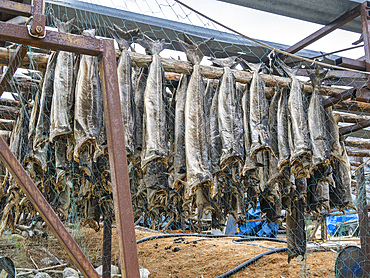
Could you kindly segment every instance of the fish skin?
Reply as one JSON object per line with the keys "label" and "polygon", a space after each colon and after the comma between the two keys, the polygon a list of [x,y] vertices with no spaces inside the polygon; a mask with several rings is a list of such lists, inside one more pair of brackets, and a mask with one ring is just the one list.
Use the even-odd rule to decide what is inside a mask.
{"label": "fish skin", "polygon": [[164,72],[159,55],[159,53],[162,49],[164,45],[164,41],[148,41],[153,54],[144,94],[144,109],[145,135],[145,142],[141,157],[141,165],[143,169],[151,161],[156,160],[160,160],[163,164],[167,165],[167,157],[169,152],[168,148],[167,121],[167,116],[166,112],[167,104],[167,94],[165,88],[165,79]]}
{"label": "fish skin", "polygon": [[288,103],[287,90],[281,89],[280,96],[278,104],[277,121],[277,130],[278,150],[279,158],[277,167],[280,172],[286,167],[288,167],[290,163],[290,155],[289,140],[288,117]]}
{"label": "fish skin", "polygon": [[329,107],[325,109],[326,113],[326,117],[327,127],[329,135],[329,144],[331,148],[330,156],[330,160],[332,161],[339,160],[343,162],[344,163],[346,163],[346,155],[343,151],[342,147],[341,147],[339,131],[338,123],[339,119],[334,116],[333,111],[333,107]]}
{"label": "fish skin", "polygon": [[180,78],[179,84],[177,88],[176,95],[175,121],[175,126],[174,157],[173,165],[174,169],[173,171],[174,179],[174,183],[173,187],[178,191],[180,190],[186,177],[186,164],[185,141],[185,110],[186,96],[186,92],[190,78],[190,75],[182,74]]}
{"label": "fish skin", "polygon": [[295,178],[296,189],[293,196],[291,200],[290,211],[288,212],[286,222],[287,226],[286,235],[287,233],[288,263],[295,257],[300,255],[304,256],[306,252],[306,248],[307,244],[306,240],[305,221],[306,201],[307,185],[307,181],[305,177]]}
{"label": "fish skin", "polygon": [[248,177],[249,181],[255,184],[259,182],[258,171],[259,167],[263,167],[263,163],[257,162],[257,157],[251,158],[250,152],[251,148],[252,138],[251,140],[250,117],[250,93],[248,85],[246,85],[244,91],[242,99],[243,120],[244,138],[244,144],[245,156],[244,165],[242,171],[242,175]]}
{"label": "fish skin", "polygon": [[288,100],[288,105],[290,116],[290,128],[291,144],[290,146],[291,154],[290,162],[291,166],[291,170],[297,177],[304,177],[309,178],[309,171],[308,169],[310,165],[311,153],[310,139],[309,134],[308,121],[305,109],[305,94],[302,90],[300,83],[294,74],[291,75],[292,80],[289,99]]}
{"label": "fish skin", "polygon": [[29,140],[35,136],[37,123],[40,107],[40,103],[41,91],[39,90],[37,90],[32,109],[31,116],[30,114],[29,129],[28,138]]}
{"label": "fish skin", "polygon": [[134,81],[133,69],[134,70],[128,49],[134,37],[137,37],[139,30],[137,29],[126,32],[119,28],[118,26],[114,25],[114,29],[110,28],[108,29],[118,43],[121,54],[119,59],[117,68],[118,78],[120,97],[122,116],[124,128],[126,151],[129,161],[133,162],[135,151],[134,141],[135,142],[134,134],[135,122],[135,118],[134,87],[133,85]]}
{"label": "fish skin", "polygon": [[[74,122],[74,136],[75,142],[74,157],[77,162],[83,154],[85,147],[92,146],[95,150],[98,146],[97,141],[100,133],[101,125],[101,120],[103,116],[103,102],[101,84],[98,69],[98,61],[97,57],[88,55],[81,55],[79,70],[77,76],[75,93]],[[81,34],[90,36],[94,36],[96,30],[86,30]],[[96,151],[92,150],[90,151],[93,153]]]}
{"label": "fish skin", "polygon": [[250,156],[251,158],[255,157],[258,153],[265,150],[270,151],[274,156],[274,154],[271,148],[270,131],[268,124],[269,108],[265,93],[265,84],[258,72],[262,64],[254,65],[248,62],[248,66],[252,69],[253,73],[252,80],[250,86],[250,123],[251,139]]}
{"label": "fish skin", "polygon": [[[350,164],[349,159],[346,152],[344,142],[342,141],[340,142],[343,154],[342,153],[341,160],[334,158],[333,172],[334,182],[335,184],[330,186],[329,191],[330,189],[330,206],[334,208],[338,208],[339,210],[343,211],[348,208],[356,209],[352,199],[351,190],[351,168]],[[344,164],[342,160],[346,161]]]}
{"label": "fish skin", "polygon": [[55,69],[57,58],[57,52],[52,52],[49,57],[48,60],[43,82],[41,95],[40,100],[40,106],[37,123],[35,129],[35,134],[33,142],[33,149],[35,150],[41,145],[45,142],[48,141],[50,129],[50,120],[51,108],[54,90],[54,77]]}
{"label": "fish skin", "polygon": [[244,155],[242,140],[240,140],[240,136],[243,132],[243,124],[241,120],[241,110],[236,108],[239,102],[236,87],[236,81],[230,67],[224,67],[224,73],[219,86],[218,103],[218,113],[219,131],[222,143],[222,152],[220,162],[221,170],[223,170],[229,165],[242,160]]}
{"label": "fish skin", "polygon": [[[322,103],[322,98],[319,91],[318,81],[313,81],[313,92],[311,96],[310,104],[308,110],[308,121],[309,131],[311,140],[312,156],[311,167],[310,171],[312,172],[315,168],[316,169],[321,165],[325,166],[329,165],[330,151],[328,139],[329,138],[327,130],[326,121],[326,113]],[[310,76],[312,80],[317,77]]]}
{"label": "fish skin", "polygon": [[135,148],[135,156],[136,158],[134,162],[139,163],[141,154],[143,147],[143,126],[144,104],[144,94],[146,86],[147,79],[148,73],[148,68],[142,68],[139,75],[136,88],[134,93],[135,113],[135,124],[134,128]]}
{"label": "fish skin", "polygon": [[[194,194],[199,186],[208,184],[208,186],[212,187],[212,183],[211,165],[209,155],[209,144],[205,127],[208,120],[205,116],[205,99],[204,97],[205,87],[201,73],[199,63],[193,66],[193,72],[191,76],[186,94],[185,115],[185,146],[186,156],[187,178],[187,195],[190,196]],[[213,192],[210,193],[212,196]]]}
{"label": "fish skin", "polygon": [[222,143],[219,131],[218,110],[218,102],[219,88],[217,87],[213,96],[210,111],[210,137],[209,135],[210,141],[210,155],[212,168],[212,172],[214,175],[219,172],[221,171],[220,165],[220,161],[222,149]]}

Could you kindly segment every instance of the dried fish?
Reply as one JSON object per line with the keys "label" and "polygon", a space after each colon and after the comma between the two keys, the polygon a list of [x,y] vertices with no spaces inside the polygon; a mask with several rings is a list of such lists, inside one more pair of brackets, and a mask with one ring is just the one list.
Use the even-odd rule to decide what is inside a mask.
{"label": "dried fish", "polygon": [[296,179],[295,178],[296,190],[291,200],[290,211],[288,211],[286,222],[287,226],[286,235],[287,233],[288,263],[289,263],[291,259],[300,255],[304,256],[306,252],[306,242],[305,219],[306,201],[307,183],[306,178],[301,177]]}
{"label": "dried fish", "polygon": [[339,119],[334,116],[332,107],[325,108],[326,112],[326,118],[329,141],[329,144],[331,148],[330,156],[330,160],[332,161],[339,160],[343,162],[344,163],[346,163],[346,155],[343,150],[341,146],[340,139],[338,123]]}
{"label": "dried fish", "polygon": [[173,171],[174,177],[174,187],[177,191],[182,187],[182,183],[183,183],[186,177],[186,164],[185,141],[185,110],[186,96],[186,92],[190,78],[190,76],[182,73],[179,83],[176,94],[176,100],[175,123],[175,131],[174,154],[174,161],[173,165],[174,169]]}
{"label": "dried fish", "polygon": [[308,123],[311,141],[312,155],[311,172],[321,166],[329,166],[330,150],[328,139],[329,139],[327,130],[326,119],[326,113],[322,103],[322,98],[319,92],[319,76],[317,71],[316,74],[310,76],[313,87],[313,92],[311,98],[310,104],[308,110]]}
{"label": "dried fish", "polygon": [[344,144],[344,141],[340,142],[342,150],[343,156],[342,154],[341,159],[345,161],[345,163],[338,159],[334,159],[333,172],[334,180],[335,184],[330,186],[329,191],[330,189],[330,205],[335,208],[337,208],[342,211],[348,208],[355,208],[352,198],[351,191],[351,168],[350,164]]}
{"label": "dried fish", "polygon": [[139,32],[138,29],[133,30],[125,32],[114,24],[115,29],[110,28],[109,30],[117,42],[119,46],[121,53],[118,63],[118,68],[117,68],[122,115],[124,127],[126,150],[129,161],[133,161],[134,155],[134,130],[135,122],[134,99],[134,89],[132,79],[132,72],[133,68],[131,59],[128,50],[131,42],[134,37],[138,36]]}
{"label": "dried fish", "polygon": [[250,94],[249,87],[245,86],[244,94],[242,98],[243,119],[244,139],[245,158],[244,165],[242,171],[242,175],[247,177],[248,180],[256,185],[259,181],[258,172],[258,168],[263,166],[262,162],[257,162],[257,157],[251,158],[250,152],[252,141],[251,137],[250,120]]}
{"label": "dried fish", "polygon": [[136,164],[140,159],[141,152],[143,148],[143,126],[144,104],[144,94],[146,86],[148,73],[148,68],[142,68],[139,75],[136,88],[134,93],[135,113],[135,117],[134,115],[135,121],[134,131],[135,145],[135,150]]}
{"label": "dried fish", "polygon": [[[101,120],[103,116],[103,104],[101,84],[98,71],[98,61],[96,56],[82,55],[80,61],[79,69],[77,77],[75,94],[74,133],[75,144],[74,155],[75,160],[77,161],[83,156],[87,148],[92,155],[98,147],[97,140],[99,136],[101,127]],[[88,36],[95,36],[95,30],[86,30],[81,34]]]}
{"label": "dried fish", "polygon": [[54,77],[55,69],[57,58],[57,52],[52,52],[48,59],[46,70],[44,76],[42,90],[40,100],[40,106],[37,123],[35,130],[35,134],[33,142],[33,148],[34,150],[42,144],[47,141],[48,141],[50,129],[50,118],[52,101],[54,89]]}
{"label": "dried fish", "polygon": [[167,95],[164,84],[165,80],[164,71],[160,60],[159,53],[164,47],[164,40],[158,41],[154,41],[148,38],[149,39],[139,41],[145,48],[151,51],[153,55],[152,62],[149,69],[149,73],[147,78],[147,82],[144,94],[144,110],[145,136],[144,134],[145,141],[141,157],[141,165],[143,169],[151,161],[160,161],[166,165],[167,165],[167,157],[169,152],[168,148],[167,121],[167,116],[166,112],[167,104]]}
{"label": "dried fish", "polygon": [[294,72],[285,65],[282,65],[283,69],[285,70],[292,80],[290,91],[290,95],[288,100],[288,104],[290,115],[290,130],[289,135],[291,139],[290,144],[291,155],[290,159],[291,171],[297,177],[309,177],[309,169],[311,157],[311,150],[306,106],[306,97],[301,87],[301,85]]}
{"label": "dried fish", "polygon": [[244,61],[245,64],[250,68],[253,73],[252,80],[250,86],[250,106],[249,110],[250,116],[250,125],[251,139],[250,156],[251,158],[255,157],[258,153],[266,150],[271,152],[273,156],[274,154],[271,148],[270,129],[268,123],[269,112],[269,108],[265,93],[265,84],[260,75],[259,72],[263,65],[264,64],[254,64]]}
{"label": "dried fish", "polygon": [[289,138],[288,119],[289,115],[287,97],[287,90],[283,89],[280,92],[280,96],[278,104],[277,121],[277,130],[278,150],[279,158],[277,167],[281,173],[285,168],[289,166],[290,157]]}
{"label": "dried fish", "polygon": [[240,134],[243,134],[243,124],[241,120],[241,111],[238,106],[241,102],[238,98],[236,87],[236,81],[231,69],[237,63],[235,62],[236,56],[223,59],[218,59],[212,58],[211,60],[214,64],[222,66],[224,70],[224,74],[222,76],[219,87],[218,100],[218,113],[219,131],[222,142],[222,154],[220,160],[220,164],[222,171],[231,164],[235,163],[242,160],[244,155],[242,140],[240,140]]}
{"label": "dried fish", "polygon": [[[59,51],[57,58],[55,69],[53,95],[50,118],[50,134],[49,138],[50,142],[56,141],[57,137],[64,136],[64,135],[70,137],[73,133],[74,96],[75,83],[74,72],[74,53],[63,51]],[[74,19],[64,23],[55,18],[54,20],[59,32],[66,33],[70,33],[74,25],[73,26]]]}
{"label": "dried fish", "polygon": [[186,195],[189,196],[193,195],[199,187],[210,187],[210,195],[213,195],[214,191],[212,187],[213,181],[212,183],[211,163],[209,155],[209,139],[206,133],[206,125],[208,120],[205,116],[205,87],[199,64],[202,59],[203,55],[200,49],[205,43],[197,45],[189,39],[188,40],[191,44],[179,40],[185,51],[189,60],[193,63],[193,72],[190,79],[186,93],[185,116],[185,146],[186,156],[187,178],[187,186]]}

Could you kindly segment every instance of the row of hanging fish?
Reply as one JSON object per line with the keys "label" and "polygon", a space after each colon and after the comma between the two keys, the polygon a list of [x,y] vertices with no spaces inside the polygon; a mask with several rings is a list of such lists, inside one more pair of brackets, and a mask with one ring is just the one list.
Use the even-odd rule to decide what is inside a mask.
{"label": "row of hanging fish", "polygon": [[[207,41],[197,44],[185,35],[179,42],[193,66],[192,75],[182,74],[177,88],[169,93],[159,53],[166,47],[163,40],[154,41],[135,30],[126,32],[115,26],[110,32],[119,44],[120,56],[117,67],[121,105],[126,147],[135,217],[144,214],[153,221],[163,214],[178,218],[198,217],[199,222],[207,215],[212,214],[212,227],[223,227],[229,213],[239,222],[245,221],[246,207],[260,202],[262,211],[269,221],[279,221],[282,208],[288,211],[287,230],[289,258],[305,253],[304,214],[308,212],[336,207],[342,210],[353,205],[350,192],[350,169],[344,146],[339,137],[338,127],[330,108],[324,109],[322,103],[323,97],[319,93],[319,75],[312,76],[313,94],[305,94],[294,72],[281,61],[276,61],[275,66],[284,70],[293,79],[289,89],[277,88],[271,101],[266,99],[264,82],[260,73],[264,66],[253,64],[236,57],[222,59],[210,58],[214,65],[225,69],[220,80],[204,80],[200,67]],[[36,98],[29,124],[27,142],[23,142],[26,115],[20,116],[12,135],[11,146],[47,199],[63,217],[68,218],[72,198],[81,209],[81,215],[90,226],[98,230],[100,214],[113,209],[101,87],[96,57],[82,55],[78,57],[69,52],[59,51],[50,55],[41,92]],[[129,48],[133,38],[139,37],[136,42],[141,44],[153,58],[149,68],[138,68],[131,63]],[[0,193],[12,200],[8,210],[21,211],[20,194],[9,174]],[[254,73],[250,85],[236,82],[232,70],[238,63]],[[54,19],[60,32],[72,32],[73,21],[64,23]],[[82,34],[93,36],[94,30],[86,30]]]}

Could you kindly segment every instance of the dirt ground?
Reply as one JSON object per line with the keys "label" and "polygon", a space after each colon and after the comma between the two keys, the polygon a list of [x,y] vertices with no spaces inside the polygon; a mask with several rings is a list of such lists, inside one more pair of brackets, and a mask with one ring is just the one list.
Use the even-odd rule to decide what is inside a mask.
{"label": "dirt ground", "polygon": [[[255,245],[234,243],[232,238],[225,238],[213,239],[198,237],[175,238],[157,239],[138,244],[139,265],[150,271],[150,277],[190,277],[195,278],[216,277],[230,270],[251,258],[266,251],[271,250],[257,245],[273,248],[286,247],[286,244],[266,241],[259,241],[249,242]],[[286,253],[272,254],[265,257],[230,277],[276,277],[280,278],[297,277],[334,277],[334,266],[337,255],[335,252],[317,252],[308,254],[306,260],[299,258],[292,260],[290,264],[287,263],[287,257]],[[28,269],[42,268],[48,266],[42,263],[42,259],[50,256],[49,252],[54,255],[61,261],[73,267],[66,253],[54,237],[49,232],[49,238],[18,240],[11,239],[9,235],[4,235],[0,242],[0,256],[8,256],[14,261],[19,273]],[[96,232],[88,228],[80,228],[75,230],[70,230],[72,235],[95,267],[101,265],[102,243],[102,231]],[[112,257],[112,264],[117,265],[119,252],[117,238],[113,228]],[[137,239],[157,234],[152,232],[136,230]],[[57,268],[48,272],[53,277],[61,277],[62,268]]]}

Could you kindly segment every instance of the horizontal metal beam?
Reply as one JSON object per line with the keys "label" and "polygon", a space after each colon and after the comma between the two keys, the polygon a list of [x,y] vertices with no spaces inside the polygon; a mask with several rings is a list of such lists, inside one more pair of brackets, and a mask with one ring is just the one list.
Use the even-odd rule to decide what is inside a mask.
{"label": "horizontal metal beam", "polygon": [[30,5],[25,4],[12,1],[4,0],[0,0],[0,12],[6,13],[8,14],[12,14],[20,16],[28,16],[32,15],[32,6]]}
{"label": "horizontal metal beam", "polygon": [[100,55],[102,52],[101,44],[101,40],[97,38],[90,36],[85,36],[63,33],[52,31],[47,30],[47,36],[42,39],[35,39],[29,35],[27,27],[3,22],[0,22],[0,39],[3,41],[8,41],[20,44],[26,44],[43,49],[47,49],[60,50],[71,52],[78,54],[84,54],[96,56]]}
{"label": "horizontal metal beam", "polygon": [[342,57],[335,60],[335,65],[351,69],[360,70],[366,71],[366,65],[365,61],[352,59],[350,58],[349,58]]}
{"label": "horizontal metal beam", "polygon": [[285,51],[291,53],[295,53],[316,41],[340,27],[351,21],[360,15],[360,5],[359,5],[347,12],[338,18],[322,28],[307,37],[295,44],[286,49]]}

